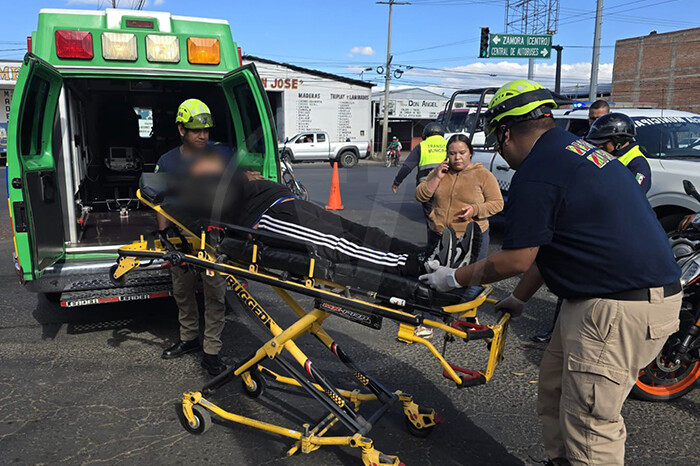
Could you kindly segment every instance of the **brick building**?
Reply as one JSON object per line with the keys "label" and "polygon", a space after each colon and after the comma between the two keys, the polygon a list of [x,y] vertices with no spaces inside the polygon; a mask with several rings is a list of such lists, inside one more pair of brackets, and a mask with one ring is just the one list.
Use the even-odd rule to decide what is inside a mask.
{"label": "brick building", "polygon": [[700,27],[661,34],[653,32],[649,35],[616,41],[613,73],[612,100],[616,102],[655,103],[660,107],[700,113]]}

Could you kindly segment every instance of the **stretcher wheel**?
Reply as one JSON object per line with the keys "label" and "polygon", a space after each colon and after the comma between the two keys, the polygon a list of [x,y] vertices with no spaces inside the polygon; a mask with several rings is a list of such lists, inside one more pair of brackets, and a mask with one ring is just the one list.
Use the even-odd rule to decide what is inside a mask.
{"label": "stretcher wheel", "polygon": [[109,272],[109,279],[112,284],[119,287],[123,286],[126,282],[126,274],[118,278],[114,278],[114,273],[117,269],[119,264],[115,264],[110,267]]}
{"label": "stretcher wheel", "polygon": [[183,427],[189,432],[196,435],[200,435],[209,430],[212,424],[211,413],[203,407],[199,405],[193,405],[192,409],[196,424],[195,426],[190,425],[185,416],[182,416]]}
{"label": "stretcher wheel", "polygon": [[407,429],[412,436],[419,438],[425,438],[429,436],[432,432],[435,425],[423,428],[417,428],[406,416],[405,421]]}
{"label": "stretcher wheel", "polygon": [[256,398],[262,395],[266,389],[267,383],[264,377],[261,373],[256,370],[250,372],[250,376],[253,383],[255,387],[251,389],[242,378],[242,384],[245,394],[251,398]]}

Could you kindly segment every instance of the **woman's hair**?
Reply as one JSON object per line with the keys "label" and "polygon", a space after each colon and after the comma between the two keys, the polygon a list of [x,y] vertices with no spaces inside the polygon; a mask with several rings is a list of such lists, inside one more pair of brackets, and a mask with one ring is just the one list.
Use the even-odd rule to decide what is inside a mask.
{"label": "woman's hair", "polygon": [[450,145],[456,142],[462,142],[466,144],[469,150],[470,154],[473,154],[473,147],[469,137],[462,133],[458,133],[451,136],[448,141],[446,147],[448,151]]}

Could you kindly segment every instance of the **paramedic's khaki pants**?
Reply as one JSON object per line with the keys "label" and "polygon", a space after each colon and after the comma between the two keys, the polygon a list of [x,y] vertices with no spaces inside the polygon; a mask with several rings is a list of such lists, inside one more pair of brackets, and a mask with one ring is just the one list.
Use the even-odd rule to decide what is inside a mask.
{"label": "paramedic's khaki pants", "polygon": [[[220,274],[210,277],[202,273],[205,309],[204,316],[204,337],[203,348],[205,353],[215,355],[219,353],[222,345],[221,338],[225,322],[225,304],[226,282]],[[199,338],[199,312],[195,294],[197,282],[197,275],[192,268],[172,267],[171,272],[173,287],[173,294],[179,310],[180,339],[184,341],[191,341]]]}
{"label": "paramedic's khaki pants", "polygon": [[542,423],[545,451],[555,464],[590,465],[624,465],[626,431],[621,412],[622,405],[635,383],[639,370],[653,360],[661,349],[667,337],[678,330],[682,293],[664,298],[662,288],[652,288],[649,301],[624,301],[601,299],[564,300],[550,343],[544,354],[540,368],[537,412]]}

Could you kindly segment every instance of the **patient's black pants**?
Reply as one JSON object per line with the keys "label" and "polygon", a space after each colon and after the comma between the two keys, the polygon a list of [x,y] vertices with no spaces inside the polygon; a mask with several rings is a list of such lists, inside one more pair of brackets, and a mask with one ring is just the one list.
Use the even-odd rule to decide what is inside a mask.
{"label": "patient's black pants", "polygon": [[378,228],[364,226],[327,211],[309,202],[298,200],[291,200],[270,207],[261,217],[257,225],[257,229],[262,229],[292,238],[307,241],[316,245],[319,255],[333,262],[351,263],[359,266],[372,268],[404,276],[415,277],[423,273],[422,257],[425,247],[391,237]]}

